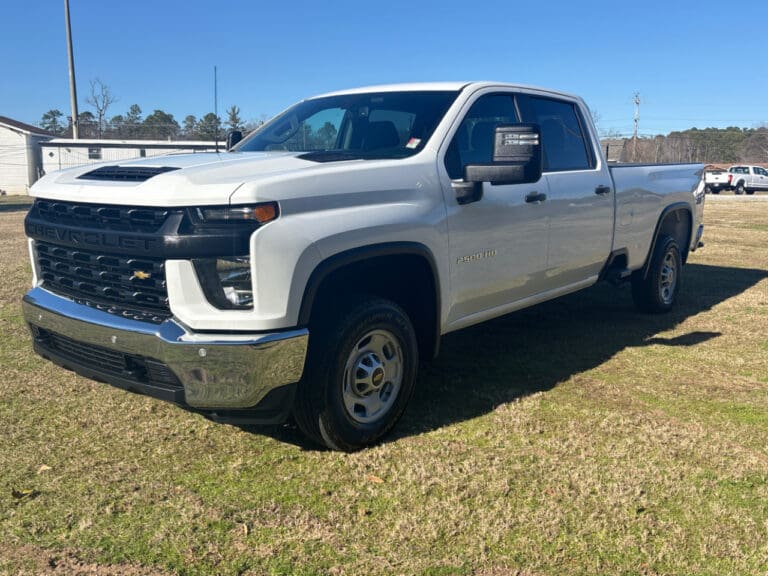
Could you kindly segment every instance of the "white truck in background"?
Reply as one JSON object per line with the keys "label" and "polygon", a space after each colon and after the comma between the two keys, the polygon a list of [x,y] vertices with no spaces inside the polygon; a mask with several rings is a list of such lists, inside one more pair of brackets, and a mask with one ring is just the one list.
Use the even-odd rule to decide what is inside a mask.
{"label": "white truck in background", "polygon": [[736,195],[740,195],[744,194],[751,195],[758,191],[763,191],[768,190],[768,172],[764,167],[749,165],[735,165],[728,168],[728,175],[729,185]]}
{"label": "white truck in background", "polygon": [[704,179],[706,192],[708,193],[719,194],[722,190],[731,190],[731,183],[732,175],[723,169],[713,169],[705,171]]}
{"label": "white truck in background", "polygon": [[419,361],[435,357],[444,334],[591,286],[600,280],[631,282],[634,301],[645,312],[665,312],[676,304],[684,262],[701,243],[704,193],[702,164],[607,166],[587,107],[580,98],[559,92],[510,84],[473,82],[394,85],[356,89],[306,99],[283,112],[226,153],[188,154],[77,168],[44,176],[30,191],[36,199],[24,222],[33,268],[33,287],[22,300],[37,354],[87,377],[176,403],[220,422],[275,423],[292,416],[309,439],[333,449],[354,450],[377,442],[398,422],[416,385]]}

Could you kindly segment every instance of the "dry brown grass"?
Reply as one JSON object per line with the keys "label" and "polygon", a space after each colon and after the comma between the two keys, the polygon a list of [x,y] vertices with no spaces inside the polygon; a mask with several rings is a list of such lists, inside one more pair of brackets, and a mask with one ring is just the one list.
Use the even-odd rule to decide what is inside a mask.
{"label": "dry brown grass", "polygon": [[[57,573],[137,574],[159,570],[184,574],[591,574],[765,574],[768,554],[768,203],[741,203],[737,199],[707,204],[706,248],[691,257],[679,308],[669,315],[655,318],[634,313],[628,291],[602,286],[446,337],[440,358],[420,372],[417,394],[393,440],[352,456],[312,450],[291,427],[255,431],[217,425],[168,405],[79,378],[33,356],[17,303],[30,283],[25,244],[21,231],[22,212],[0,210],[0,313],[2,380],[0,387],[0,573],[50,573],[49,558],[67,558]],[[13,491],[34,490],[30,497],[14,499]]]}

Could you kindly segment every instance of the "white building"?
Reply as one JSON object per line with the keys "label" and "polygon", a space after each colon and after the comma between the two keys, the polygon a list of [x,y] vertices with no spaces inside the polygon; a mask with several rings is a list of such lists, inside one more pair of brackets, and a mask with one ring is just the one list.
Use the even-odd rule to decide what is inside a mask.
{"label": "white building", "polygon": [[[101,162],[117,162],[130,159],[159,156],[174,153],[214,151],[217,147],[214,141],[166,141],[144,140],[70,139],[57,138],[41,143],[43,173],[49,173],[57,170]],[[226,151],[226,142],[219,142],[219,151]]]}
{"label": "white building", "polygon": [[39,178],[42,168],[40,149],[40,144],[51,139],[52,135],[41,129],[0,115],[0,194],[26,194],[30,186]]}

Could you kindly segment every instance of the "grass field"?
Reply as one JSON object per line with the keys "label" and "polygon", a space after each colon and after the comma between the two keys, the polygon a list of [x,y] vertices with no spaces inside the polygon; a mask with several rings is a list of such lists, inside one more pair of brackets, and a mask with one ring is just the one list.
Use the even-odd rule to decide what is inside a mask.
{"label": "grass field", "polygon": [[0,366],[0,574],[308,574],[543,575],[600,574],[686,575],[765,574],[768,569],[768,203],[725,200],[706,204],[706,248],[690,257],[678,308],[666,316],[646,316],[634,312],[629,291],[604,285],[443,338],[441,356],[421,370],[416,395],[395,435],[383,445],[351,455],[315,450],[291,427],[252,430],[214,424],[172,406],[77,377],[33,356],[18,302],[29,285],[30,271],[22,227],[24,200],[0,198]]}

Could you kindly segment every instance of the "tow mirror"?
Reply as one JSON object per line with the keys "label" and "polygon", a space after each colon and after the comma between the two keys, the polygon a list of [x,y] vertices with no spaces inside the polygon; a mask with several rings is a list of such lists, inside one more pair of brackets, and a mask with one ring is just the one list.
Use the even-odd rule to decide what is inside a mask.
{"label": "tow mirror", "polygon": [[531,183],[536,182],[541,178],[542,170],[542,161],[540,127],[536,124],[509,124],[496,126],[494,137],[493,161],[489,164],[466,165],[464,181],[471,182],[489,182],[494,185]]}
{"label": "tow mirror", "polygon": [[243,136],[242,132],[238,130],[234,130],[227,134],[226,146],[227,150],[231,150],[236,144],[242,140]]}

